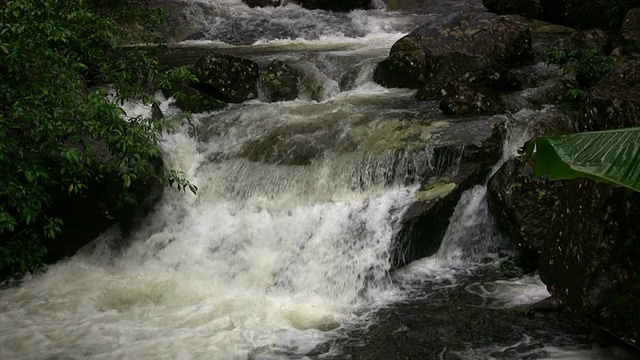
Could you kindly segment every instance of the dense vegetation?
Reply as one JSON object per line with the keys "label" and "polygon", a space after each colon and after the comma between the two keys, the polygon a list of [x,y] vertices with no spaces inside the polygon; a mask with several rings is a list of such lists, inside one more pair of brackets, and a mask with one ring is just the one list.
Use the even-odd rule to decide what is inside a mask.
{"label": "dense vegetation", "polygon": [[161,118],[126,117],[120,106],[124,101],[140,101],[149,104],[153,101],[152,91],[178,77],[186,76],[183,70],[164,71],[153,53],[128,44],[159,43],[155,30],[162,24],[163,14],[158,10],[150,9],[145,0],[3,0],[0,4],[0,170],[0,275],[21,272],[40,266],[46,251],[45,243],[58,238],[65,227],[56,206],[83,197],[93,184],[106,177],[115,178],[118,184],[112,195],[120,208],[140,201],[131,191],[132,183],[150,174],[195,192],[195,187],[159,165],[160,154],[156,146],[162,133],[170,128],[168,121]]}

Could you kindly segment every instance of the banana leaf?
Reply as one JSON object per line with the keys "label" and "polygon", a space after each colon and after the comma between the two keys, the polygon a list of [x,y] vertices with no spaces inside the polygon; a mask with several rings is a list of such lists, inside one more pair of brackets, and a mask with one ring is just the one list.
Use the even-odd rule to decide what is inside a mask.
{"label": "banana leaf", "polygon": [[526,143],[524,147],[524,162],[528,162],[535,151],[534,176],[548,175],[550,180],[572,179],[582,177],[618,186],[626,187],[640,193],[640,127],[631,128],[603,131],[579,133],[561,136],[543,137],[536,137]]}

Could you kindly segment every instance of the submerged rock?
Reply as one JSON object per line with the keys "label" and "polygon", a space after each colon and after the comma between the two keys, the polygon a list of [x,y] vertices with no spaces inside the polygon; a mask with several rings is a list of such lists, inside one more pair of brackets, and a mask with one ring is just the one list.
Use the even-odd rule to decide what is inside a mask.
{"label": "submerged rock", "polygon": [[201,58],[193,67],[193,72],[199,82],[194,87],[215,98],[228,103],[238,103],[257,98],[258,65],[254,62],[250,60],[220,53],[212,53]]}
{"label": "submerged rock", "polygon": [[262,94],[266,101],[272,102],[292,100],[298,96],[299,90],[298,86],[301,76],[298,72],[282,61],[276,59],[270,63],[268,67],[261,73],[259,80],[259,86]]}

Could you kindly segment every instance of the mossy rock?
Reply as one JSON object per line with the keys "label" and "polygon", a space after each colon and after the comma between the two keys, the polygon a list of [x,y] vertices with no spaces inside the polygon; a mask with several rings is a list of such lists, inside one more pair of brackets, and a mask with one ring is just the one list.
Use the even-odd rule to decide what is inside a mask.
{"label": "mossy rock", "polygon": [[220,53],[212,53],[199,59],[192,70],[198,81],[193,87],[216,99],[220,100],[227,103],[238,103],[257,98],[257,84],[259,73],[257,64],[251,60]]}
{"label": "mossy rock", "polygon": [[299,82],[301,77],[300,73],[282,61],[277,59],[272,61],[269,65],[261,74],[259,80],[259,86],[261,94],[267,102],[272,102],[294,100],[299,95]]}

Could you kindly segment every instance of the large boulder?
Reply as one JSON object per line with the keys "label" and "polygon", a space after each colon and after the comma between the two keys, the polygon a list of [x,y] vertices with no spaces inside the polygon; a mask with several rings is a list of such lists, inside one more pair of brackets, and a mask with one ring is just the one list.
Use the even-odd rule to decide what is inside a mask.
{"label": "large boulder", "polygon": [[300,73],[282,61],[277,59],[272,61],[269,65],[261,74],[259,80],[259,86],[262,95],[266,101],[272,102],[292,100],[298,96],[299,90],[298,85],[301,77]]}
{"label": "large boulder", "polygon": [[633,45],[636,49],[640,49],[640,8],[636,8],[628,11],[623,21],[622,26],[621,33],[624,39]]}
{"label": "large boulder", "polygon": [[298,0],[297,2],[302,6],[308,9],[318,9],[334,11],[339,12],[345,12],[350,11],[356,9],[365,9],[369,7],[371,0]]}
{"label": "large boulder", "polygon": [[258,65],[254,62],[250,60],[225,54],[217,53],[212,53],[201,58],[194,66],[192,71],[198,80],[193,86],[216,99],[229,103],[240,103],[257,97],[257,83],[259,74]]}
{"label": "large boulder", "polygon": [[558,186],[557,183],[547,181],[546,178],[532,178],[532,167],[528,164],[522,164],[517,157],[506,162],[490,179],[487,190],[489,207],[497,223],[503,232],[507,234],[520,251],[522,259],[521,263],[525,264],[527,268],[534,269],[538,267],[539,254],[542,250],[544,241],[549,235],[548,225],[552,216],[550,209],[554,208],[557,196],[554,186]]}
{"label": "large boulder", "polygon": [[[477,63],[485,65],[511,67],[527,63],[533,59],[533,52],[531,46],[531,36],[529,28],[508,18],[487,14],[466,14],[451,17],[424,25],[398,41],[391,48],[389,58],[381,62],[375,70],[374,80],[385,86],[419,88],[436,78],[442,79],[442,74],[448,72],[442,68],[455,68],[444,64],[454,61],[456,65],[454,74],[463,74],[468,71],[477,72],[480,68]],[[487,59],[474,62],[467,61],[471,57]]]}
{"label": "large boulder", "polygon": [[452,115],[481,115],[502,113],[505,109],[505,105],[502,99],[493,91],[485,87],[471,84],[467,85],[462,85],[452,86],[451,88],[444,90],[443,98],[440,103],[439,107],[445,114]]}
{"label": "large boulder", "polygon": [[436,56],[451,52],[460,52],[484,56],[501,64],[508,67],[517,66],[531,62],[533,54],[531,47],[531,35],[528,27],[506,17],[489,14],[462,14],[429,23],[420,27],[401,39],[392,46],[390,53],[401,51],[420,49],[432,56]]}
{"label": "large boulder", "polygon": [[386,87],[412,88],[417,89],[424,85],[429,71],[432,67],[432,62],[428,61],[424,51],[420,49],[410,49],[398,51],[391,53],[389,57],[378,64],[374,72],[373,79],[378,83]]}
{"label": "large boulder", "polygon": [[434,59],[429,74],[429,79],[424,86],[420,87],[416,95],[416,99],[423,100],[440,99],[444,97],[450,88],[466,84],[474,84],[481,85],[497,91],[517,90],[521,88],[521,81],[507,69],[501,65],[494,62],[485,57],[456,52],[445,54]]}
{"label": "large boulder", "polygon": [[640,338],[640,267],[636,261],[640,253],[640,223],[636,220],[640,209],[640,194],[590,180],[548,181],[544,178],[534,179],[529,164],[522,165],[518,159],[513,159],[503,165],[491,179],[488,186],[489,203],[490,209],[497,223],[518,246],[531,269],[538,267],[540,276],[554,300],[576,315],[589,318],[602,327],[621,337],[635,342]]}
{"label": "large boulder", "polygon": [[596,86],[589,91],[585,101],[580,116],[576,119],[574,127],[579,131],[601,130],[640,126],[640,60],[630,60],[618,64],[616,68],[605,75]]}
{"label": "large boulder", "polygon": [[637,260],[640,255],[640,223],[637,218],[640,211],[640,194],[589,180],[564,181],[558,188],[558,197],[552,212],[553,216],[547,225],[549,232],[541,252],[539,274],[552,296],[574,314],[590,318],[596,323],[622,338],[636,344],[640,339],[640,264]]}

